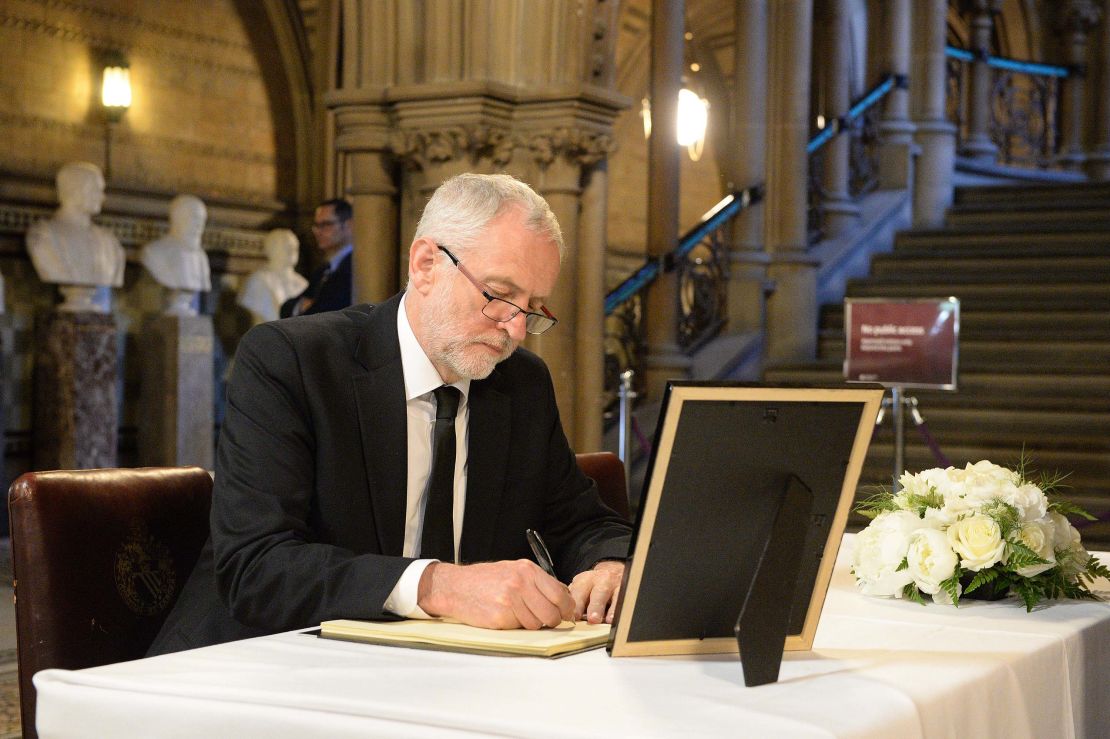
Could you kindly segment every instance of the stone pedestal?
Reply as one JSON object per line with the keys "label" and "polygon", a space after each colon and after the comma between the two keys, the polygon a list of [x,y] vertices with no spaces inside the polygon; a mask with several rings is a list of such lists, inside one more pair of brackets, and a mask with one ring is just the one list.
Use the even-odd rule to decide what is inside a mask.
{"label": "stone pedestal", "polygon": [[[6,313],[0,312],[0,470],[6,469],[6,464],[3,464],[6,456],[6,431],[9,414],[9,398],[11,391],[9,384],[13,374],[11,364],[12,330],[10,317]],[[6,492],[8,484],[7,475],[4,473],[2,481]],[[7,508],[5,504],[3,513],[6,513]]]}
{"label": "stone pedestal", "polygon": [[209,470],[213,467],[213,330],[210,316],[185,316],[159,315],[145,321],[143,335],[141,408],[138,433],[139,459],[143,466],[171,466],[196,465]]}
{"label": "stone pedestal", "polygon": [[86,312],[57,311],[41,315],[36,323],[34,390],[34,468],[38,470],[103,468],[116,466],[118,427],[117,377],[118,359],[117,329],[114,317],[109,314]]}

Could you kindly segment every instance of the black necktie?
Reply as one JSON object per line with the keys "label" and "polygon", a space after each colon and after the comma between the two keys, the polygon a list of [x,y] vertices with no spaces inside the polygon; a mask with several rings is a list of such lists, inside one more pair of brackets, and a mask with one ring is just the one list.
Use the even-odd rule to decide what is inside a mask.
{"label": "black necktie", "polygon": [[427,491],[420,556],[426,558],[433,558],[454,563],[453,506],[454,476],[456,451],[455,419],[461,394],[456,387],[442,386],[434,390],[437,408],[432,444],[432,462]]}

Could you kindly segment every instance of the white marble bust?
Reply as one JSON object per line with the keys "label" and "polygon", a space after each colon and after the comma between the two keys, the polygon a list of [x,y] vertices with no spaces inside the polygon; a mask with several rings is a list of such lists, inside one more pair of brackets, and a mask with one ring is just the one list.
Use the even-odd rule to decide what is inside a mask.
{"label": "white marble bust", "polygon": [[211,290],[210,269],[208,258],[200,242],[208,214],[203,202],[193,195],[184,194],[176,197],[171,201],[169,215],[170,227],[167,235],[144,246],[141,253],[141,262],[158,283],[170,291],[165,312],[172,315],[196,315],[195,300],[197,292]]}
{"label": "white marble bust", "polygon": [[104,179],[97,165],[84,162],[72,162],[64,165],[57,174],[56,182],[60,206],[52,218],[36,222],[28,231],[26,239],[29,254],[37,274],[43,282],[59,284],[67,299],[62,309],[108,312],[107,291],[96,288],[119,287],[123,284],[125,257],[121,244],[111,232],[94,224],[90,217],[100,212],[104,199]]}
{"label": "white marble bust", "polygon": [[243,284],[238,297],[238,304],[250,312],[255,323],[276,320],[279,316],[280,307],[286,300],[303,292],[308,281],[293,269],[298,259],[299,245],[296,235],[288,229],[276,229],[269,232],[264,239],[264,247],[268,261],[267,266],[250,274]]}

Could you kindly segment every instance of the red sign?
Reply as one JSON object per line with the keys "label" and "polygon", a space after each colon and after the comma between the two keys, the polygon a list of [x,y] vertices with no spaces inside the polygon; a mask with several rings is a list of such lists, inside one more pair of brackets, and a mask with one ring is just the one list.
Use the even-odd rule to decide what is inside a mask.
{"label": "red sign", "polygon": [[846,354],[844,372],[846,380],[876,382],[891,386],[933,388],[955,390],[957,383],[959,317],[959,300],[955,298],[919,300],[845,299]]}

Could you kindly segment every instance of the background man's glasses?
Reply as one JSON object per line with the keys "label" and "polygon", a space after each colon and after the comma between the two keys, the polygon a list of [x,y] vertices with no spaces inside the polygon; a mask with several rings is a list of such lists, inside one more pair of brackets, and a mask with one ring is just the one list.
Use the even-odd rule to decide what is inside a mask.
{"label": "background man's glasses", "polygon": [[542,305],[539,309],[542,313],[532,312],[518,306],[511,302],[490,294],[485,288],[453,254],[441,244],[436,243],[437,247],[446,254],[463,275],[476,287],[487,300],[486,304],[482,309],[483,314],[489,319],[499,323],[508,322],[521,312],[525,315],[525,328],[528,333],[537,335],[545,332],[551,328],[557,323],[557,319]]}
{"label": "background man's glasses", "polygon": [[322,230],[326,228],[333,227],[337,225],[343,221],[333,219],[328,220],[320,221],[312,223],[312,228],[318,230]]}

